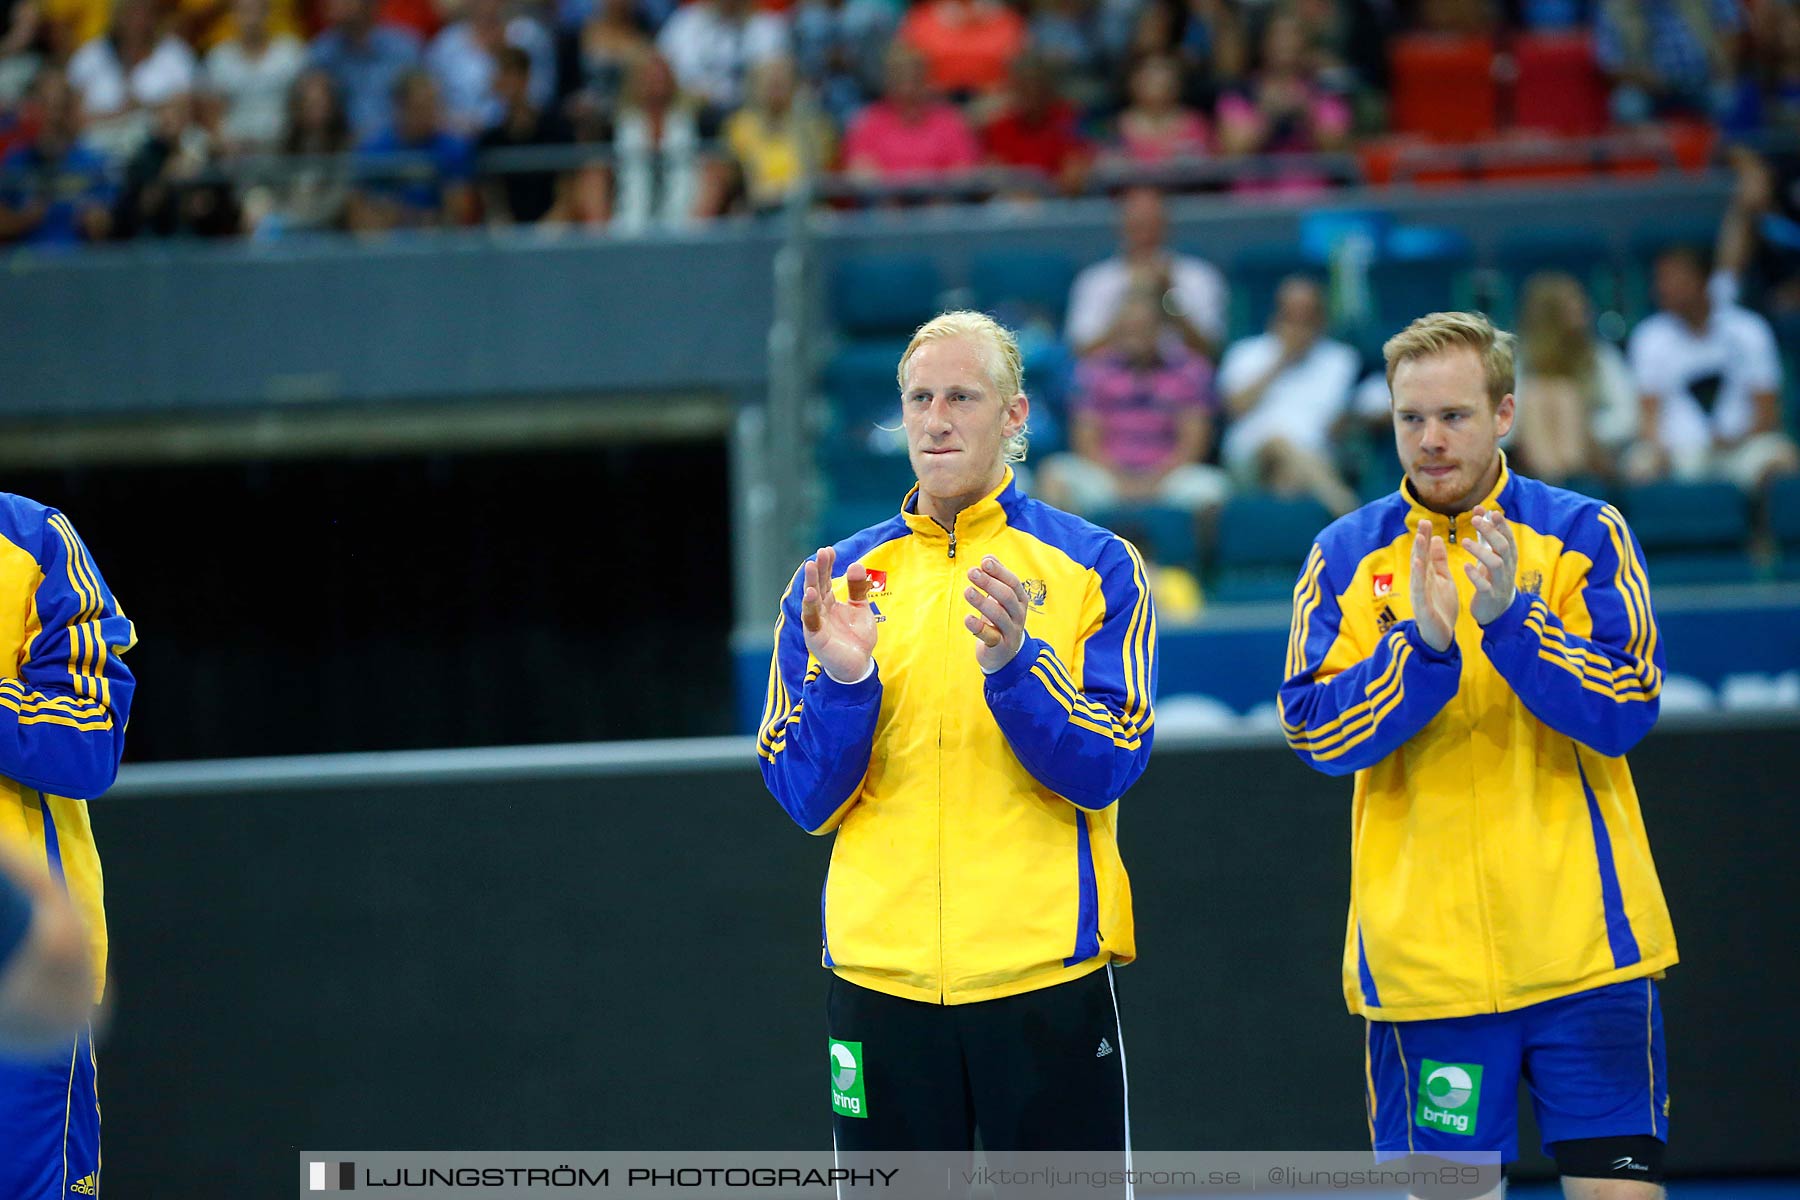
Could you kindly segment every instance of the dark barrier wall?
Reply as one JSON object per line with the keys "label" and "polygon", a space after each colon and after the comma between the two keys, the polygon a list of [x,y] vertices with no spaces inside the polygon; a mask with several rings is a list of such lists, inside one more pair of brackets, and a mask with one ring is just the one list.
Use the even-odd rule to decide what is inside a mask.
{"label": "dark barrier wall", "polygon": [[[789,824],[746,762],[744,769],[582,780],[100,801],[93,810],[108,873],[118,1014],[100,1060],[108,1191],[118,1195],[288,1195],[298,1150],[822,1148],[829,1140],[817,894],[829,847]],[[1312,774],[1277,748],[1161,753],[1125,802],[1121,835],[1136,894],[1142,958],[1119,978],[1137,1144],[1169,1149],[1366,1148],[1361,1025],[1343,1011],[1337,976],[1347,888],[1349,783]],[[1656,734],[1633,758],[1685,958],[1665,985],[1675,1139],[1669,1164],[1680,1172],[1796,1169],[1787,1067],[1800,1059],[1791,1006],[1800,978],[1792,943],[1800,817],[1792,801],[1800,744],[1793,726],[1762,732]]]}

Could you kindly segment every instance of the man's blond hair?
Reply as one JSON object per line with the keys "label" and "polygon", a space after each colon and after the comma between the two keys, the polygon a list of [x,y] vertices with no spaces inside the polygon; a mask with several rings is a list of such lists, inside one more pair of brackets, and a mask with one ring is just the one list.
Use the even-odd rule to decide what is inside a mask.
{"label": "man's blond hair", "polygon": [[[907,368],[912,355],[924,344],[959,337],[970,338],[984,345],[990,384],[1003,404],[1023,391],[1023,368],[1021,352],[1015,334],[984,313],[968,310],[944,312],[918,328],[899,360],[897,371],[898,384],[903,394],[907,385]],[[1023,462],[1026,456],[1028,427],[1022,428],[1003,444],[1002,459],[1008,463]]]}
{"label": "man's blond hair", "polygon": [[1482,363],[1491,405],[1495,406],[1514,389],[1514,335],[1496,328],[1484,314],[1472,312],[1434,312],[1415,320],[1383,345],[1386,364],[1386,377],[1391,396],[1396,371],[1401,364],[1464,348],[1475,351]]}

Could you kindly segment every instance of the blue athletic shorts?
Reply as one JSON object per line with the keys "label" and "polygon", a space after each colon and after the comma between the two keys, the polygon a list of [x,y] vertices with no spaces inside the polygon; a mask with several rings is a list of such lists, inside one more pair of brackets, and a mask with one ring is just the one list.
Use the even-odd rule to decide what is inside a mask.
{"label": "blue athletic shorts", "polygon": [[60,1051],[23,1061],[0,1057],[0,1195],[10,1200],[67,1200],[100,1195],[100,1121],[91,1030],[86,1030]]}
{"label": "blue athletic shorts", "polygon": [[1528,1085],[1546,1153],[1555,1141],[1645,1134],[1668,1141],[1668,1099],[1662,1019],[1656,984],[1646,977],[1598,988],[1510,1012],[1407,1022],[1368,1021],[1366,1050],[1367,1104],[1374,1147],[1379,1160],[1430,1150],[1499,1151],[1507,1162],[1518,1157],[1517,1094],[1521,1078]]}

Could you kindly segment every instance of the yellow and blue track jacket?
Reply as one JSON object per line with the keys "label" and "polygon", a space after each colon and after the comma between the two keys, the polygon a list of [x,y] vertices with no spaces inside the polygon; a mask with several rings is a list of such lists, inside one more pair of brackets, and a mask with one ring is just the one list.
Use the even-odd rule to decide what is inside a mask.
{"label": "yellow and blue track jacket", "polygon": [[88,926],[97,986],[103,987],[107,948],[101,868],[85,802],[112,786],[121,756],[135,680],[120,658],[136,641],[135,628],[122,612],[66,516],[22,497],[0,493],[0,655],[0,817],[0,839],[31,857],[40,858],[61,879]]}
{"label": "yellow and blue track jacket", "polygon": [[[1330,775],[1354,773],[1352,894],[1343,964],[1344,991],[1351,1011],[1379,1020],[1433,1019],[1505,1011],[1662,970],[1678,960],[1675,941],[1625,754],[1652,727],[1657,715],[1664,660],[1639,546],[1615,508],[1511,473],[1504,466],[1487,508],[1503,513],[1518,546],[1517,592],[1511,607],[1484,629],[1469,614],[1474,587],[1463,571],[1475,532],[1468,512],[1451,519],[1424,509],[1408,486],[1333,523],[1317,539],[1297,582],[1280,711],[1288,743],[1306,763]],[[1461,603],[1455,639],[1445,652],[1434,651],[1417,633],[1410,605],[1410,548],[1421,518],[1446,538]]]}
{"label": "yellow and blue track jacket", "polygon": [[[960,514],[952,531],[915,512],[916,488],[896,516],[836,544],[838,576],[859,560],[868,569],[878,626],[874,674],[851,686],[834,682],[806,652],[800,614],[804,572],[797,573],[781,606],[759,744],[760,764],[767,786],[794,820],[811,833],[837,832],[822,900],[823,963],[851,983],[899,997],[949,1005],[990,999],[1050,986],[1135,956],[1129,884],[1116,844],[1117,800],[1142,772],[1151,752],[1157,663],[1155,617],[1144,566],[1135,549],[1116,535],[1023,495],[1009,472],[1001,488]],[[1024,646],[1006,666],[984,677],[965,625],[967,570],[991,553],[1025,582],[1030,604]]]}

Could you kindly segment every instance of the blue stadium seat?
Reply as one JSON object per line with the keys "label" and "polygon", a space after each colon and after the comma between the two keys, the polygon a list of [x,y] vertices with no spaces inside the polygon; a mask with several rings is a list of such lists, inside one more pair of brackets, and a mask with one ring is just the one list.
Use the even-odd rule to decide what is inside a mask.
{"label": "blue stadium seat", "polygon": [[1664,482],[1625,488],[1621,494],[1621,507],[1643,548],[1652,587],[1675,584],[1741,583],[1756,578],[1755,566],[1746,549],[1750,530],[1745,496],[1729,482],[1697,483]]}
{"label": "blue stadium seat", "polygon": [[841,330],[858,337],[907,335],[937,313],[942,283],[935,261],[923,254],[865,255],[848,258],[838,264],[833,281],[833,314]]}
{"label": "blue stadium seat", "polygon": [[1060,332],[1076,268],[1071,259],[1059,253],[1028,250],[996,250],[973,255],[969,263],[974,306],[981,310],[1016,325],[1033,316],[1042,316]]}
{"label": "blue stadium seat", "polygon": [[1585,286],[1596,312],[1622,309],[1624,302],[1623,281],[1612,248],[1602,237],[1574,234],[1564,230],[1532,230],[1513,233],[1499,240],[1495,260],[1507,284],[1506,309],[1501,315],[1506,326],[1516,325],[1526,282],[1532,275],[1549,270],[1569,273]]}
{"label": "blue stadium seat", "polygon": [[1780,578],[1788,580],[1800,580],[1800,476],[1790,476],[1772,482],[1767,493],[1770,531],[1776,542],[1780,555],[1778,571]]}
{"label": "blue stadium seat", "polygon": [[1317,535],[1332,520],[1329,511],[1312,498],[1282,498],[1259,492],[1236,496],[1220,510],[1213,550],[1213,581],[1210,598],[1221,603],[1288,600],[1291,596],[1295,581]]}
{"label": "blue stadium seat", "polygon": [[823,465],[832,500],[836,503],[879,502],[890,510],[888,515],[898,511],[900,502],[916,480],[905,453],[885,454],[847,449],[825,457]]}
{"label": "blue stadium seat", "polygon": [[1232,340],[1264,331],[1273,309],[1275,297],[1281,280],[1292,274],[1307,274],[1323,280],[1324,271],[1291,246],[1262,246],[1249,248],[1238,253],[1231,262],[1227,276],[1230,292],[1229,330]]}
{"label": "blue stadium seat", "polygon": [[889,426],[899,421],[899,391],[895,368],[906,344],[905,340],[871,339],[845,342],[826,364],[820,382],[833,414],[831,441],[853,450],[866,446],[871,424],[878,421]]}
{"label": "blue stadium seat", "polygon": [[1470,302],[1469,274],[1473,266],[1473,254],[1465,248],[1421,258],[1377,260],[1369,266],[1369,286],[1376,324],[1380,329],[1397,332],[1411,321],[1430,312],[1467,308]]}
{"label": "blue stadium seat", "polygon": [[1195,515],[1187,509],[1158,505],[1119,505],[1088,514],[1091,521],[1118,534],[1137,547],[1153,562],[1192,569],[1198,561]]}

